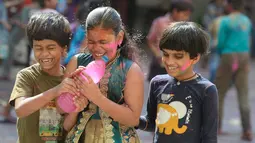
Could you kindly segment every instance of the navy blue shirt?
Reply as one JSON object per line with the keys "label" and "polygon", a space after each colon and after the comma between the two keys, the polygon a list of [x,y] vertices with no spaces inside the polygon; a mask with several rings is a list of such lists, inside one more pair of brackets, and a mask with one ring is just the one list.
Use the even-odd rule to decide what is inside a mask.
{"label": "navy blue shirt", "polygon": [[149,97],[147,105],[147,115],[140,118],[139,129],[150,131],[155,131],[155,135],[153,141],[155,143],[166,143],[170,142],[177,143],[217,143],[218,110],[218,95],[217,90],[215,85],[208,80],[204,78],[199,74],[197,78],[187,81],[182,81],[180,82],[173,78],[168,75],[158,75],[151,80],[150,85]]}

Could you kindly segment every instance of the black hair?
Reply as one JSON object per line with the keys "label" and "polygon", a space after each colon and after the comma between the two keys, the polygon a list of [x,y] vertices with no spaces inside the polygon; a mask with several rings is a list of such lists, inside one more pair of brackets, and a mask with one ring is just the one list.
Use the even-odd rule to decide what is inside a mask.
{"label": "black hair", "polygon": [[193,22],[177,22],[168,26],[166,30],[164,31],[161,39],[160,40],[160,44],[159,46],[161,50],[166,49],[180,51],[184,51],[190,54],[190,58],[193,59],[199,55],[197,54],[203,55],[208,53],[209,45],[209,35],[195,23]]}
{"label": "black hair", "polygon": [[176,0],[172,2],[171,3],[170,7],[169,12],[173,12],[174,9],[178,11],[176,12],[185,11],[191,11],[191,13],[194,9],[194,8],[191,2],[184,0]]}
{"label": "black hair", "polygon": [[138,40],[139,37],[138,36],[134,37],[138,39],[131,39],[129,35],[126,31],[119,13],[114,9],[111,7],[100,7],[91,11],[88,15],[86,21],[86,29],[87,31],[99,26],[100,28],[107,29],[112,29],[115,35],[117,36],[118,33],[122,30],[124,33],[124,37],[122,43],[118,48],[119,50],[120,48],[120,55],[133,61],[138,62],[138,57],[139,57],[137,53],[138,53],[137,44],[136,46],[135,40]]}
{"label": "black hair", "polygon": [[71,37],[71,31],[70,26],[68,21],[65,17],[60,14],[54,13],[48,12],[50,13],[37,13],[31,16],[31,17],[27,25],[26,31],[28,38],[30,46],[33,47],[33,40],[42,40],[47,39],[52,40],[58,43],[61,47],[66,47],[66,49],[69,45]]}
{"label": "black hair", "polygon": [[242,0],[227,0],[227,3],[231,5],[234,10],[239,10],[239,11],[243,10],[244,6],[244,1]]}
{"label": "black hair", "polygon": [[37,0],[38,5],[39,3],[40,8],[44,8],[45,6],[45,0]]}

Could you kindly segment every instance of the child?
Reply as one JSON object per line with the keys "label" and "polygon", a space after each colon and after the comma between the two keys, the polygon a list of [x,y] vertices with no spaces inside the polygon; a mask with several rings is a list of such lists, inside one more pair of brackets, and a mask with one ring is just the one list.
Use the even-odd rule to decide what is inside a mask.
{"label": "child", "polygon": [[[109,61],[107,65],[105,74],[99,84],[99,88],[95,83],[86,81],[76,77],[76,83],[81,92],[91,101],[88,107],[79,114],[78,121],[74,120],[70,121],[68,125],[64,127],[71,130],[67,137],[66,142],[79,143],[111,142],[120,143],[138,143],[139,139],[134,128],[134,126],[138,124],[143,104],[143,81],[143,74],[135,59],[135,52],[136,46],[133,45],[126,32],[119,14],[116,10],[110,7],[99,7],[90,12],[86,20],[86,26],[89,54],[83,53],[74,56],[67,66],[67,73],[75,71],[78,66],[85,66],[92,61],[96,59],[100,59],[105,55],[109,56]],[[92,79],[87,75],[85,75],[89,81]],[[123,106],[124,104],[128,106]]]}
{"label": "child", "polygon": [[208,42],[209,40],[208,35],[193,22],[176,22],[169,26],[164,32],[160,42],[160,49],[163,53],[162,61],[168,74],[169,75],[159,75],[153,78],[150,83],[150,89],[147,107],[147,115],[140,118],[139,128],[148,131],[154,131],[155,129],[154,143],[163,143],[167,142],[182,143],[217,143],[218,104],[218,98],[216,86],[193,70],[194,65],[198,62],[201,56],[206,53],[209,45]]}
{"label": "child", "polygon": [[[71,32],[70,30],[69,23],[62,15],[53,13],[37,13],[30,18],[26,31],[31,47],[33,47],[35,57],[38,63],[33,65],[18,72],[10,99],[10,104],[15,107],[16,113],[18,117],[17,123],[18,137],[19,135],[18,143],[45,143],[49,141],[57,142],[57,140],[63,140],[63,124],[63,117],[57,112],[54,99],[66,91],[76,95],[80,94],[77,90],[75,84],[71,78],[67,78],[63,80],[63,77],[65,69],[60,63],[61,61],[61,57],[65,54],[67,46],[69,45]],[[77,113],[86,106],[87,101],[83,96],[79,96],[74,100],[77,107]]]}
{"label": "child", "polygon": [[155,76],[159,74],[166,74],[166,71],[161,60],[161,54],[159,46],[159,41],[165,28],[170,24],[173,22],[182,21],[188,21],[193,11],[193,6],[191,2],[190,1],[182,0],[173,0],[171,3],[169,11],[163,16],[161,16],[155,19],[152,24],[147,37],[148,46],[151,50],[154,56],[150,66],[150,70],[148,76],[148,81],[149,81]]}

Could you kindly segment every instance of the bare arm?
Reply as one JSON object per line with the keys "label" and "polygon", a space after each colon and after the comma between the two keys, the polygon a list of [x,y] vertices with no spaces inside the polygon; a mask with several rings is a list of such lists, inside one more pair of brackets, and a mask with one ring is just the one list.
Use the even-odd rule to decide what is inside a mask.
{"label": "bare arm", "polygon": [[16,99],[15,102],[15,109],[16,113],[19,118],[25,117],[33,113],[38,110],[44,106],[52,100],[57,96],[57,92],[54,88],[35,96],[31,97],[21,97]]}
{"label": "bare arm", "polygon": [[66,114],[65,119],[63,125],[65,130],[68,132],[72,129],[76,122],[77,122],[78,114],[79,113],[76,112],[72,113]]}
{"label": "bare arm", "polygon": [[27,81],[22,79],[22,76],[18,75],[19,76],[15,79],[17,80],[14,87],[14,95],[17,95],[17,97],[18,98],[11,100],[15,102],[15,109],[17,116],[21,118],[24,117],[25,117],[33,113],[46,105],[46,104],[60,95],[65,92],[70,92],[73,94],[79,94],[79,93],[76,89],[75,84],[72,80],[72,79],[67,78],[64,80],[58,85],[57,86],[42,93],[31,97],[33,85],[28,83]]}
{"label": "bare arm", "polygon": [[[63,125],[65,130],[69,132],[73,127],[76,123],[78,115],[78,113],[68,113],[70,114],[66,114]],[[77,66],[77,58],[75,55],[70,61],[67,66],[66,69],[65,73],[65,77],[70,76],[71,73],[76,70]]]}
{"label": "bare arm", "polygon": [[[83,95],[84,95],[92,102],[96,104],[100,108],[111,116],[114,120],[119,122],[122,124],[129,126],[134,126],[138,124],[143,104],[144,84],[144,77],[142,72],[140,68],[137,64],[134,63],[131,67],[127,74],[126,81],[126,83],[124,91],[124,98],[126,106],[120,105],[110,100],[101,93],[97,85],[93,83],[89,83],[85,81],[79,80],[80,81],[79,85],[84,87],[79,87],[82,89]],[[84,75],[90,80],[88,81],[92,81],[92,80],[88,75]]]}

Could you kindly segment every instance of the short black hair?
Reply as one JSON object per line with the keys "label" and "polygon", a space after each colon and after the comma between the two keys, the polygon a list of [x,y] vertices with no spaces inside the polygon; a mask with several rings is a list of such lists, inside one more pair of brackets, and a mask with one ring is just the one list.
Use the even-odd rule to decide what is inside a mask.
{"label": "short black hair", "polygon": [[47,39],[52,40],[56,42],[62,47],[68,47],[70,43],[71,36],[71,32],[70,25],[68,21],[63,15],[56,13],[48,12],[50,13],[36,13],[33,15],[31,17],[27,25],[26,31],[30,46],[33,47],[33,40],[42,40]]}
{"label": "short black hair", "polygon": [[183,11],[191,11],[191,13],[194,9],[193,4],[190,2],[186,0],[176,0],[172,2],[171,3],[170,7],[169,12],[173,12],[173,11],[175,8],[178,12]]}
{"label": "short black hair", "polygon": [[227,0],[228,4],[230,4],[234,10],[242,10],[244,7],[244,1],[242,0]]}
{"label": "short black hair", "polygon": [[192,59],[198,56],[198,54],[203,55],[208,53],[209,45],[209,36],[206,31],[205,31],[199,27],[196,23],[192,22],[175,22],[167,27],[162,36],[160,40],[160,50],[166,49],[180,51],[184,51],[190,54],[190,58]]}

